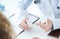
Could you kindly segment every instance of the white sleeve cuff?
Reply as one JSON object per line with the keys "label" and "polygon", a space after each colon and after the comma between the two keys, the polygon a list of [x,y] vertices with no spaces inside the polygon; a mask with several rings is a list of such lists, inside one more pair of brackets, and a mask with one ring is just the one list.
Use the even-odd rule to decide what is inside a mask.
{"label": "white sleeve cuff", "polygon": [[53,21],[53,30],[58,29],[60,29],[60,19],[55,19],[57,20]]}

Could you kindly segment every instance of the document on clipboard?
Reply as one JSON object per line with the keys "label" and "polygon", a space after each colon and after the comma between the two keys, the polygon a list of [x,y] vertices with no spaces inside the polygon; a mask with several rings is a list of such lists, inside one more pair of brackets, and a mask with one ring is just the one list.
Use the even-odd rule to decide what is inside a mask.
{"label": "document on clipboard", "polygon": [[[42,36],[44,31],[43,29],[34,24],[35,23],[41,19],[39,17],[29,13],[27,13],[26,12],[25,17],[28,17],[29,18],[28,25],[32,27],[31,29],[23,31],[24,32],[20,31],[20,35],[18,32],[19,35],[17,35],[17,39],[33,39],[31,38],[35,36],[43,38],[45,36]],[[21,34],[21,32],[22,32],[22,33]]]}

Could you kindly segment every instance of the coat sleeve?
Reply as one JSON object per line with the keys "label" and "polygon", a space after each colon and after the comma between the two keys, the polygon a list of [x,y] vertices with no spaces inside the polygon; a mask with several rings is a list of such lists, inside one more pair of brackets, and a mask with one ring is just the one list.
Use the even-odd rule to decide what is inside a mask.
{"label": "coat sleeve", "polygon": [[60,19],[57,19],[53,20],[53,30],[58,29],[60,29]]}

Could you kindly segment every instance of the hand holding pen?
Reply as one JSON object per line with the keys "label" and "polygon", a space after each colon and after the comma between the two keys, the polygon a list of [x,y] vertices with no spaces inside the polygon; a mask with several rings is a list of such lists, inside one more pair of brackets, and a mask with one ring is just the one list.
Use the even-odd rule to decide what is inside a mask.
{"label": "hand holding pen", "polygon": [[27,25],[28,18],[24,18],[19,25],[21,25],[19,27],[23,29],[22,31],[15,36],[16,38],[18,36],[26,30],[28,30],[30,28],[28,24]]}
{"label": "hand holding pen", "polygon": [[[19,27],[23,29],[23,30],[18,33],[15,37],[19,36],[21,34],[26,30],[30,30],[31,28],[31,27],[28,23],[30,17],[27,18],[27,17],[23,19],[19,25],[21,25]],[[33,20],[32,24],[33,24],[40,19],[40,18],[34,15],[30,14],[27,14],[31,16],[31,18],[37,18]],[[15,13],[13,14],[9,17],[7,18],[9,19],[15,15]]]}
{"label": "hand holding pen", "polygon": [[24,18],[20,24],[20,26],[21,26],[23,30],[28,30],[30,28],[28,24],[27,23],[29,19],[27,18],[25,18],[25,20]]}

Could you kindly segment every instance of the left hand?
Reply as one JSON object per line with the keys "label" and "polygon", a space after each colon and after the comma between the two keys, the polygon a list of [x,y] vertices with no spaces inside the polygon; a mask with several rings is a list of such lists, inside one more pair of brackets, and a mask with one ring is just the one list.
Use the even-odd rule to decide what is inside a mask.
{"label": "left hand", "polygon": [[38,25],[46,31],[49,31],[52,27],[52,21],[50,19],[46,19],[48,20],[43,23],[39,22],[40,23],[35,23]]}

